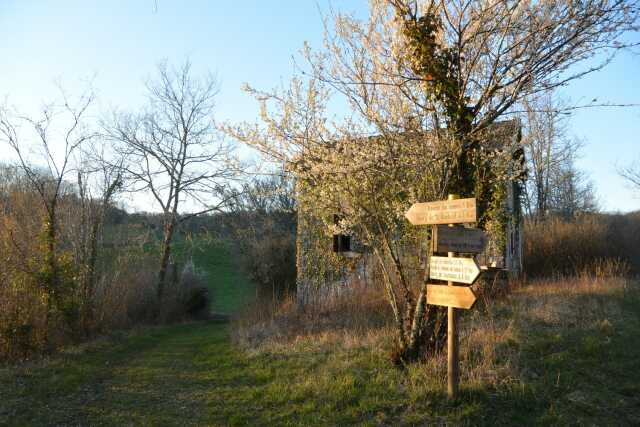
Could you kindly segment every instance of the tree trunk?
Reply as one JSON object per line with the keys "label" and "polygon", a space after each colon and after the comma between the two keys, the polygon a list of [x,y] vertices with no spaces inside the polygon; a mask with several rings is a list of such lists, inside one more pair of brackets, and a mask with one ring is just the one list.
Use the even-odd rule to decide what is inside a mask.
{"label": "tree trunk", "polygon": [[95,276],[98,252],[98,238],[101,225],[101,219],[97,218],[93,224],[89,240],[89,253],[86,268],[86,274],[83,287],[83,312],[82,319],[84,332],[88,337],[94,318],[93,298],[95,285]]}
{"label": "tree trunk", "polygon": [[385,287],[386,296],[394,314],[394,319],[398,334],[397,338],[399,347],[404,347],[406,341],[406,337],[396,295],[390,275],[386,267],[384,258],[378,249],[374,245],[374,252],[377,258],[383,274],[383,279]]}
{"label": "tree trunk", "polygon": [[[441,320],[446,318],[446,311],[439,307],[427,305],[425,285],[429,276],[429,263],[432,252],[430,243],[424,278],[425,283],[421,286],[417,299],[405,301],[405,318],[400,321],[401,329],[404,339],[399,341],[399,345],[392,355],[392,360],[397,364],[402,364],[415,362],[423,358],[427,352],[436,352],[443,348],[446,338],[446,323]],[[408,283],[404,285],[408,290]]]}
{"label": "tree trunk", "polygon": [[46,309],[45,320],[44,335],[43,339],[46,347],[49,339],[49,325],[53,309],[53,306],[59,307],[60,303],[58,272],[56,252],[57,225],[56,222],[56,204],[54,200],[47,212],[44,237],[45,241],[44,250],[44,274],[42,284],[46,295],[45,311]]}
{"label": "tree trunk", "polygon": [[172,244],[173,236],[175,231],[176,223],[175,217],[172,217],[167,223],[165,227],[164,235],[161,250],[160,265],[158,279],[158,285],[157,294],[159,299],[163,299],[164,289],[166,284],[166,280],[172,248]]}

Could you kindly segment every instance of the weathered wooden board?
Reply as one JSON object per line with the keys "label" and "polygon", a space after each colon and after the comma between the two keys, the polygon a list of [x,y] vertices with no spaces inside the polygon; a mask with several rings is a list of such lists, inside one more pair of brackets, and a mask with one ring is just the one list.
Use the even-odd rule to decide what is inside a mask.
{"label": "weathered wooden board", "polygon": [[476,301],[476,297],[471,288],[466,286],[457,286],[435,285],[428,284],[427,287],[427,304],[465,309],[471,309]]}
{"label": "weathered wooden board", "polygon": [[433,226],[433,246],[434,252],[451,252],[474,253],[479,253],[483,251],[486,244],[487,239],[484,231],[476,228],[451,227],[440,225]]}
{"label": "weathered wooden board", "polygon": [[480,274],[480,268],[475,258],[447,257],[433,256],[430,259],[429,274],[430,279],[444,280],[468,284],[472,284]]}
{"label": "weathered wooden board", "polygon": [[438,224],[469,223],[476,222],[476,198],[467,198],[461,199],[431,202],[413,204],[409,210],[405,213],[405,217],[414,225]]}

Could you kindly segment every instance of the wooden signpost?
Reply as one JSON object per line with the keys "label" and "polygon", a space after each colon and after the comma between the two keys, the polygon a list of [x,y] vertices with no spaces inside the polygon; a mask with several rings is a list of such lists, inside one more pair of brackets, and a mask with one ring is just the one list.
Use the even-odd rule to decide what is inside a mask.
{"label": "wooden signpost", "polygon": [[405,213],[405,217],[414,225],[452,224],[453,223],[471,223],[476,222],[476,202],[475,198],[468,198],[466,199],[453,199],[445,201],[430,202],[413,204],[409,210]]}
{"label": "wooden signpost", "polygon": [[477,278],[481,271],[478,264],[474,258],[444,257],[440,256],[431,256],[429,275],[430,279],[444,280],[467,284],[472,284]]}
{"label": "wooden signpost", "polygon": [[433,249],[435,253],[448,252],[477,253],[481,253],[485,248],[487,239],[484,231],[476,228],[452,227],[437,225],[432,228],[432,235]]}
{"label": "wooden signpost", "polygon": [[468,309],[472,308],[476,301],[476,297],[470,287],[462,286],[453,286],[437,285],[427,284],[427,298],[428,304],[458,308],[463,309]]}
{"label": "wooden signpost", "polygon": [[[432,225],[433,252],[447,252],[447,256],[430,256],[429,279],[447,280],[447,285],[428,284],[426,291],[427,304],[443,306],[448,307],[448,326],[447,330],[448,342],[448,395],[452,398],[457,397],[459,379],[458,342],[455,308],[471,309],[477,299],[469,286],[454,286],[454,282],[468,284],[472,284],[480,274],[481,271],[474,257],[456,257],[457,253],[475,254],[483,251],[487,238],[482,230],[470,228],[457,227],[453,224],[472,223],[477,221],[476,198],[459,199],[456,195],[449,195],[449,200],[415,204],[404,214],[413,225]],[[440,225],[449,224],[448,228]]]}

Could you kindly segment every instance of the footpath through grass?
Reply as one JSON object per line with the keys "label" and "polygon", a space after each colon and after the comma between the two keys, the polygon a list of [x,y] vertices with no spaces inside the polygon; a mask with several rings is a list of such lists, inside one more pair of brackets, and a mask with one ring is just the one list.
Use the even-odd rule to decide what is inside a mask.
{"label": "footpath through grass", "polygon": [[463,384],[460,402],[450,404],[445,397],[443,371],[429,372],[426,366],[416,366],[404,371],[391,367],[384,351],[365,347],[328,346],[307,341],[274,351],[247,352],[230,345],[228,325],[207,322],[156,328],[120,341],[96,343],[80,354],[65,354],[43,364],[0,372],[0,425],[6,425],[384,425],[426,425],[448,423],[455,425],[637,425],[640,421],[640,310],[636,302],[628,305],[627,321],[600,332],[577,330],[564,336],[544,332],[540,325],[533,325],[534,334],[512,344],[519,347],[528,378],[515,378],[498,385]]}
{"label": "footpath through grass", "polygon": [[238,262],[234,257],[233,251],[227,243],[221,241],[201,238],[187,239],[181,238],[176,244],[174,249],[179,262],[184,263],[190,258],[199,272],[204,276],[212,299],[212,311],[216,313],[231,314],[237,311],[252,300],[255,296],[255,286],[240,272]]}
{"label": "footpath through grass", "polygon": [[[462,319],[468,325],[483,321],[494,326],[493,334],[502,334],[495,344],[495,366],[502,366],[501,358],[514,358],[507,375],[497,374],[498,380],[487,380],[492,376],[479,345],[463,337],[463,380],[459,402],[451,403],[446,398],[444,358],[400,371],[389,364],[387,347],[324,341],[312,337],[288,344],[247,351],[231,344],[229,324],[203,322],[152,328],[117,339],[105,340],[74,348],[47,361],[0,370],[0,425],[439,425],[640,425],[640,300],[637,290],[623,289],[612,293],[603,288],[592,291],[570,293],[554,290],[517,292],[511,298]],[[215,277],[233,277],[228,252],[212,251],[193,258],[211,267]],[[243,298],[230,290],[219,307],[228,309]],[[556,303],[565,311],[552,311]],[[491,330],[485,325],[474,333]]]}

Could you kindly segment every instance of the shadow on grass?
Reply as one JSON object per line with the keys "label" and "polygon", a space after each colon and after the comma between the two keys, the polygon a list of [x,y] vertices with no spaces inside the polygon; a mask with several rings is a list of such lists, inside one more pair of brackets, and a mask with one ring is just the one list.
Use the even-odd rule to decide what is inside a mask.
{"label": "shadow on grass", "polygon": [[519,377],[505,379],[495,386],[470,386],[463,384],[459,400],[451,403],[445,395],[442,380],[421,376],[419,385],[406,373],[393,368],[384,352],[369,348],[324,347],[312,342],[301,342],[286,350],[261,351],[241,350],[231,345],[228,326],[209,321],[151,329],[143,335],[130,337],[120,342],[106,342],[81,354],[65,355],[42,364],[0,373],[0,424],[15,425],[317,425],[594,425],[637,425],[640,421],[640,303],[635,296],[612,296],[626,313],[623,322],[595,322],[591,328],[568,327],[552,328],[533,316],[520,318]]}

